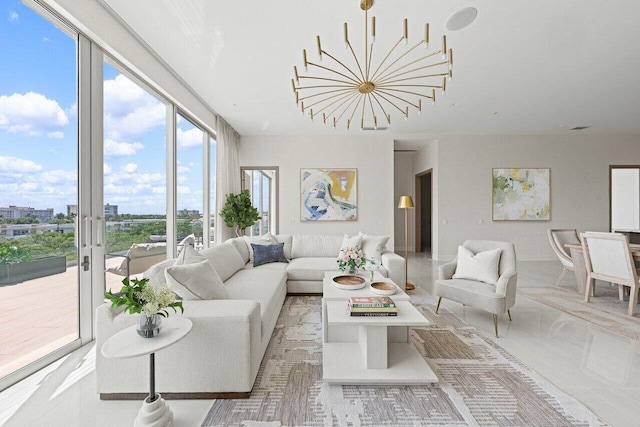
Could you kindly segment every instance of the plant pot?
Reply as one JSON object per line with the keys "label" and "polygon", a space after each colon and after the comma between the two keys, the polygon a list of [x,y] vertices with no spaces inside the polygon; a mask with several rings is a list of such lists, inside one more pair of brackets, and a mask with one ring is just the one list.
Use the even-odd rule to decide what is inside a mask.
{"label": "plant pot", "polygon": [[4,264],[0,264],[0,285],[4,285],[15,284],[38,278],[52,275],[62,273],[66,271],[66,256],[51,256],[49,257],[39,258],[24,262]]}

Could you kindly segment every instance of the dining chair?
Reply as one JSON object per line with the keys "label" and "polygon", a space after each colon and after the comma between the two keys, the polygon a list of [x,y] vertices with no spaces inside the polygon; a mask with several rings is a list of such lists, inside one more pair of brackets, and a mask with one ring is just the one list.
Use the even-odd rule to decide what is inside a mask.
{"label": "dining chair", "polygon": [[568,271],[575,271],[574,263],[569,251],[565,246],[567,244],[580,244],[580,240],[576,229],[548,229],[548,237],[553,250],[560,261],[563,267],[562,271],[556,282],[557,287]]}
{"label": "dining chair", "polygon": [[640,284],[638,280],[638,276],[626,236],[619,233],[586,232],[581,234],[583,251],[587,270],[587,287],[585,293],[585,301],[589,302],[595,279],[606,281],[630,288],[628,315],[633,316],[638,299]]}

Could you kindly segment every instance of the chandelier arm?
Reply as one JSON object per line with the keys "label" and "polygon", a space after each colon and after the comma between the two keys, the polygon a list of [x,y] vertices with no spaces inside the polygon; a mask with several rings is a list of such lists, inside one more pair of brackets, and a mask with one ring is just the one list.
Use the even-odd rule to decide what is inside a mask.
{"label": "chandelier arm", "polygon": [[371,47],[369,53],[368,61],[366,65],[366,80],[369,81],[370,72],[371,66],[373,49],[374,45],[375,44],[371,43]]}
{"label": "chandelier arm", "polygon": [[356,54],[355,53],[352,46],[350,42],[348,42],[348,46],[354,58],[361,75],[362,80],[365,81],[366,81],[365,76],[363,72],[362,68]]}
{"label": "chandelier arm", "polygon": [[388,88],[384,88],[385,90],[395,92],[400,92],[418,96],[434,100],[435,97],[432,95],[426,95],[418,92],[410,91],[405,90]]}
{"label": "chandelier arm", "polygon": [[309,76],[299,76],[299,79],[312,79],[316,80],[329,81],[347,84],[349,85],[353,85],[355,84],[350,81],[348,81],[336,79],[327,78],[323,77]]}
{"label": "chandelier arm", "polygon": [[373,98],[379,106],[388,122],[390,124],[389,116],[386,112],[386,111],[378,99],[375,92],[372,92],[371,94]]}
{"label": "chandelier arm", "polygon": [[373,104],[371,100],[371,93],[368,93],[366,96],[369,102],[369,104],[371,109],[372,115],[374,122],[374,126],[377,127],[377,118],[375,113]]}
{"label": "chandelier arm", "polygon": [[376,95],[380,97],[388,103],[394,107],[402,114],[406,116],[406,113],[404,109],[403,111],[400,107],[390,100],[379,91],[377,91]]}
{"label": "chandelier arm", "polygon": [[364,64],[366,73],[363,77],[364,81],[368,81],[369,77],[369,69],[367,64],[370,62],[369,56],[368,45],[368,9],[365,9],[365,34],[364,41],[365,53]]}
{"label": "chandelier arm", "polygon": [[350,117],[347,122],[347,128],[349,128],[350,124],[354,117],[358,109],[360,103],[363,98],[362,96],[356,98],[357,100],[357,102],[354,108]]}
{"label": "chandelier arm", "polygon": [[350,89],[354,88],[354,86],[336,85],[314,85],[312,86],[300,86],[296,87],[296,90],[314,89],[319,88],[341,88]]}
{"label": "chandelier arm", "polygon": [[366,101],[363,95],[362,100],[363,100],[362,105],[361,122],[361,129],[365,128],[364,127],[364,119],[365,113]]}
{"label": "chandelier arm", "polygon": [[394,51],[400,44],[404,38],[400,38],[387,54],[378,66],[376,70],[374,72],[372,76],[372,80],[376,78],[375,77],[382,66]]}
{"label": "chandelier arm", "polygon": [[338,115],[337,122],[339,122],[344,114],[348,111],[350,107],[358,98],[359,93],[355,92],[357,93],[354,93],[352,98],[350,102],[345,108],[339,116]]}
{"label": "chandelier arm", "polygon": [[[438,54],[440,52],[436,52],[431,54],[417,59],[401,66],[381,76],[376,80],[383,81],[389,78],[395,77],[394,73],[399,72],[408,67],[416,63],[427,59]],[[440,65],[447,64],[447,61],[432,64],[414,69],[417,70],[424,68],[428,68],[436,65]]]}
{"label": "chandelier arm", "polygon": [[389,82],[383,85],[377,86],[377,88],[401,87],[404,86],[422,87],[426,87],[442,89],[443,85],[430,85],[408,84],[401,84],[397,85],[391,84],[389,83],[394,83],[403,81],[412,80],[416,78],[406,78],[404,79],[399,79],[395,81]]}
{"label": "chandelier arm", "polygon": [[[393,80],[389,80],[374,82],[377,88],[379,86],[384,86],[389,83],[392,83],[400,81],[415,79],[427,78],[436,77],[447,77],[450,73],[435,73],[437,74],[432,74],[409,77],[405,79]],[[417,68],[413,70],[409,71],[393,76],[393,78],[402,76],[418,70]]]}
{"label": "chandelier arm", "polygon": [[[308,62],[308,65],[311,65],[334,73],[342,76],[348,79],[354,83],[355,84],[360,84],[360,80],[357,80],[357,75],[356,75],[352,73],[356,78],[356,79],[351,78],[351,77],[333,69],[332,68],[323,66],[312,62]],[[330,57],[335,60],[341,65],[346,68],[342,63],[338,61],[329,54],[327,52],[323,51],[324,54]],[[351,72],[352,71],[347,68],[347,70]]]}
{"label": "chandelier arm", "polygon": [[[343,93],[349,90],[345,89],[339,89],[337,90],[325,91],[312,94],[305,97],[299,99],[299,101],[303,101],[307,99],[313,98],[319,96],[325,95],[338,92]],[[308,107],[310,107],[316,104],[313,104]]]}
{"label": "chandelier arm", "polygon": [[[419,46],[424,43],[424,40],[422,40],[401,55],[397,58],[391,63],[383,70],[382,69],[381,74],[383,74],[391,67],[411,52]],[[376,79],[377,73],[373,75],[372,79]],[[405,38],[401,39],[402,40]]]}
{"label": "chandelier arm", "polygon": [[395,95],[384,90],[380,90],[380,92],[397,99],[403,101],[403,102],[412,106],[416,108],[419,108],[419,106],[413,103],[408,100],[401,97]]}
{"label": "chandelier arm", "polygon": [[[347,94],[347,95],[339,100],[338,100],[335,102],[344,101],[341,103],[329,113],[328,112],[328,116],[334,116],[335,119],[334,113],[338,110],[345,104],[349,101],[349,97],[351,96],[352,97],[356,95],[354,94]],[[336,122],[337,124],[337,120],[336,118]]]}

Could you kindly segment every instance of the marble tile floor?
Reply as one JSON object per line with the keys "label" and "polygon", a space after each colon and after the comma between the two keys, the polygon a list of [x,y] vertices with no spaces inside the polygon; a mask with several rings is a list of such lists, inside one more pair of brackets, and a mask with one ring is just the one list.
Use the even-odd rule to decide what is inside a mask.
{"label": "marble tile floor", "polygon": [[[582,402],[612,426],[638,426],[636,404],[640,399],[640,343],[605,330],[524,297],[520,296],[512,311],[513,321],[509,322],[506,316],[500,318],[500,337],[497,341],[501,346],[563,390]],[[95,378],[94,363],[95,348],[93,342],[0,393],[0,426],[8,427],[21,426],[47,427],[68,426],[130,426],[140,407],[139,401],[100,401],[95,391]],[[519,262],[519,287],[553,286],[562,268],[558,262],[530,262]],[[175,416],[175,427],[199,426],[212,404],[211,400],[169,401]],[[411,281],[429,291],[437,271],[438,263],[431,260],[428,254],[410,254],[409,275]],[[491,315],[450,301],[444,301],[443,305],[495,340]],[[575,288],[575,278],[568,274],[561,285]]]}

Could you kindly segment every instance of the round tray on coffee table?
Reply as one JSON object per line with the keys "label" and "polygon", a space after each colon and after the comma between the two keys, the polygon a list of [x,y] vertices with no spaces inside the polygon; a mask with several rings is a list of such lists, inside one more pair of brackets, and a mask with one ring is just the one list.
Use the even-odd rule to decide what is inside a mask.
{"label": "round tray on coffee table", "polygon": [[355,290],[364,288],[366,285],[366,280],[360,276],[352,275],[339,275],[334,277],[332,281],[333,285],[340,289],[347,290]]}

